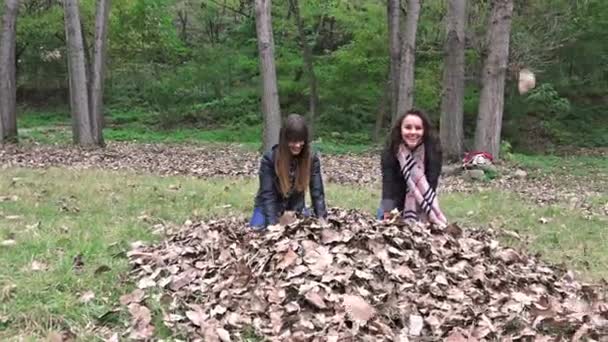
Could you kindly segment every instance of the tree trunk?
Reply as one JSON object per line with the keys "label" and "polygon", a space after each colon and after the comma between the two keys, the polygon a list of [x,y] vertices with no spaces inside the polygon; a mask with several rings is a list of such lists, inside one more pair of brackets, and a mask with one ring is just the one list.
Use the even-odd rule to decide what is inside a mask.
{"label": "tree trunk", "polygon": [[4,12],[2,18],[2,31],[0,39],[0,144],[9,143],[16,143],[18,140],[16,116],[16,69],[15,65],[16,41],[16,25],[19,7],[19,0],[5,0]]}
{"label": "tree trunk", "polygon": [[[385,124],[386,115],[387,107],[389,107],[388,103],[391,95],[391,90],[390,83],[386,81],[385,90],[382,96],[381,100],[378,106],[378,110],[376,114],[376,120],[373,135],[373,141],[377,144],[381,138],[381,134]],[[390,79],[390,75],[388,78]]]}
{"label": "tree trunk", "polygon": [[70,99],[72,116],[77,118],[78,144],[82,146],[94,146],[96,143],[92,130],[93,127],[89,109],[89,104],[87,84],[87,74],[79,11],[77,0],[64,0],[64,13],[66,25],[66,40],[68,47],[68,64],[70,79]]}
{"label": "tree trunk", "polygon": [[290,0],[290,4],[294,15],[303,51],[303,58],[305,67],[305,71],[308,77],[310,91],[309,102],[309,124],[311,140],[314,135],[314,122],[317,115],[318,104],[319,102],[317,80],[314,70],[313,57],[311,48],[307,41],[303,23],[300,13],[298,0]]}
{"label": "tree trunk", "polygon": [[405,21],[405,29],[402,36],[401,59],[400,70],[399,93],[397,109],[397,113],[403,113],[413,107],[414,99],[414,79],[415,57],[416,36],[418,19],[420,12],[420,0],[407,0],[407,13]]}
{"label": "tree trunk", "polygon": [[95,34],[94,55],[93,66],[91,74],[92,75],[90,99],[90,108],[92,127],[92,133],[94,137],[96,145],[100,146],[104,146],[103,131],[103,100],[105,73],[107,30],[111,0],[97,0],[97,4],[95,24]]}
{"label": "tree trunk", "polygon": [[443,73],[443,91],[441,107],[440,132],[441,141],[444,158],[447,160],[456,160],[460,159],[463,149],[463,121],[465,62],[465,28],[467,16],[466,12],[467,0],[452,0],[448,2],[444,68]]}
{"label": "tree trunk", "polygon": [[388,80],[390,108],[390,117],[394,119],[398,114],[397,109],[399,96],[400,64],[400,57],[401,45],[399,33],[400,33],[400,0],[387,0],[387,7],[388,24],[389,42],[390,70]]}
{"label": "tree trunk", "polygon": [[[70,106],[71,111],[72,137],[72,141],[74,145],[79,143],[79,121],[78,113],[72,108],[75,108],[74,99],[72,95],[74,91],[75,87],[73,83],[72,73],[69,64],[67,69],[68,77],[68,83],[69,91],[68,95]],[[68,22],[64,18],[64,23],[66,35],[68,31]]]}
{"label": "tree trunk", "polygon": [[513,0],[493,0],[486,38],[488,49],[484,63],[482,74],[482,87],[480,95],[479,110],[475,135],[475,148],[492,154],[497,159],[499,155],[504,99],[505,77],[509,52],[509,45],[513,6]]}
{"label": "tree trunk", "polygon": [[271,11],[271,0],[255,0],[256,26],[261,75],[263,88],[262,101],[262,110],[264,117],[264,131],[263,148],[266,150],[278,143],[281,121],[276,72],[274,57],[274,43],[272,30]]}

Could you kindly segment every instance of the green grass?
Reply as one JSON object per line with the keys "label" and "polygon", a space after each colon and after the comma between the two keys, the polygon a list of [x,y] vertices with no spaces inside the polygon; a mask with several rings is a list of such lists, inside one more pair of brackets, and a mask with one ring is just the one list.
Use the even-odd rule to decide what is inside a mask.
{"label": "green grass", "polygon": [[61,126],[70,125],[70,119],[69,112],[65,111],[59,111],[37,112],[30,111],[25,108],[25,112],[18,116],[18,128],[29,128],[55,126]]}
{"label": "green grass", "polygon": [[512,154],[513,162],[521,167],[534,172],[538,175],[546,175],[550,174],[583,177],[602,175],[608,174],[608,158],[602,158],[590,156],[571,156],[563,157],[551,155],[536,155]]}
{"label": "green grass", "polygon": [[[101,324],[98,319],[117,305],[119,296],[129,292],[133,286],[126,279],[128,266],[123,254],[133,241],[155,241],[161,237],[154,233],[154,225],[160,223],[180,223],[189,218],[220,217],[226,215],[247,216],[251,211],[257,184],[255,179],[214,179],[202,180],[189,177],[160,177],[130,173],[94,170],[76,171],[57,169],[42,170],[6,169],[0,181],[0,196],[17,196],[16,201],[0,201],[0,241],[14,239],[17,245],[0,248],[0,289],[8,289],[8,285],[17,285],[14,290],[0,292],[0,320],[0,340],[28,336],[39,337],[68,326],[82,339],[89,340],[96,334],[90,327]],[[606,222],[599,219],[586,219],[576,212],[557,206],[540,208],[523,201],[514,195],[493,191],[487,191],[469,195],[456,193],[442,195],[441,203],[448,216],[465,227],[487,227],[511,229],[530,237],[529,250],[542,253],[547,260],[572,266],[586,277],[597,280],[608,275],[608,248]],[[361,209],[374,213],[378,204],[379,189],[375,187],[356,187],[327,184],[327,205]],[[116,314],[105,325],[120,332],[127,318],[124,314]],[[97,297],[85,305],[78,300],[84,291],[93,291]],[[31,271],[32,261],[48,264],[48,271]],[[74,257],[81,254],[85,266],[79,271],[73,268]],[[108,266],[110,270],[100,274],[94,273],[100,266]],[[159,329],[159,337],[166,337],[168,330]],[[550,221],[545,224],[539,222],[541,217]]]}

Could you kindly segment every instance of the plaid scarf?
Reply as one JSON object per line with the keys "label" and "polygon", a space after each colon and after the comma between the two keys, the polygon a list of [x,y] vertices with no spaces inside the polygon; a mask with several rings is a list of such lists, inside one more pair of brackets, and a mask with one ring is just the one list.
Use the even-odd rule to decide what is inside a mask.
{"label": "plaid scarf", "polygon": [[410,151],[404,144],[400,144],[397,156],[401,172],[407,184],[407,191],[405,196],[404,209],[402,214],[404,219],[420,220],[424,222],[429,222],[438,226],[442,227],[447,225],[447,221],[439,206],[435,191],[431,188],[426,179],[424,166],[425,150],[423,144],[419,145],[414,151]]}

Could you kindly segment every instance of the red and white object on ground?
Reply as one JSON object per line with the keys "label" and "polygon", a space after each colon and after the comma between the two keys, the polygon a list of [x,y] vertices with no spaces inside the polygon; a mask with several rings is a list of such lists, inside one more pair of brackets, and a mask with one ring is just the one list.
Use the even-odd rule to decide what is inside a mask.
{"label": "red and white object on ground", "polygon": [[473,168],[485,165],[492,165],[494,159],[491,153],[480,151],[472,151],[466,153],[462,161],[463,163],[463,168]]}

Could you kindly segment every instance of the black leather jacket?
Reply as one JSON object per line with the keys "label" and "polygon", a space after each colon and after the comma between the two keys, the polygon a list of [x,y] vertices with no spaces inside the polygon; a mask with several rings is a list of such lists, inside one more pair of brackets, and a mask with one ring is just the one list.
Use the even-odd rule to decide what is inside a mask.
{"label": "black leather jacket", "polygon": [[[261,208],[268,225],[272,225],[278,223],[278,219],[286,210],[300,212],[305,208],[305,193],[294,191],[289,197],[285,198],[281,192],[278,177],[275,171],[274,161],[277,144],[272,149],[266,152],[261,159],[259,173],[259,188],[255,200],[255,207]],[[320,161],[317,154],[313,152],[311,167],[310,183],[309,188],[312,205],[316,216],[326,218],[326,212],[324,189],[320,166]]]}
{"label": "black leather jacket", "polygon": [[[383,212],[389,212],[395,208],[402,212],[404,205],[404,200],[407,189],[407,185],[401,173],[398,159],[390,149],[386,148],[382,153],[381,161],[382,179],[382,195],[381,208]],[[442,157],[441,152],[429,146],[425,146],[425,151],[428,151],[425,157],[425,174],[427,181],[432,188],[436,191],[442,166]]]}

